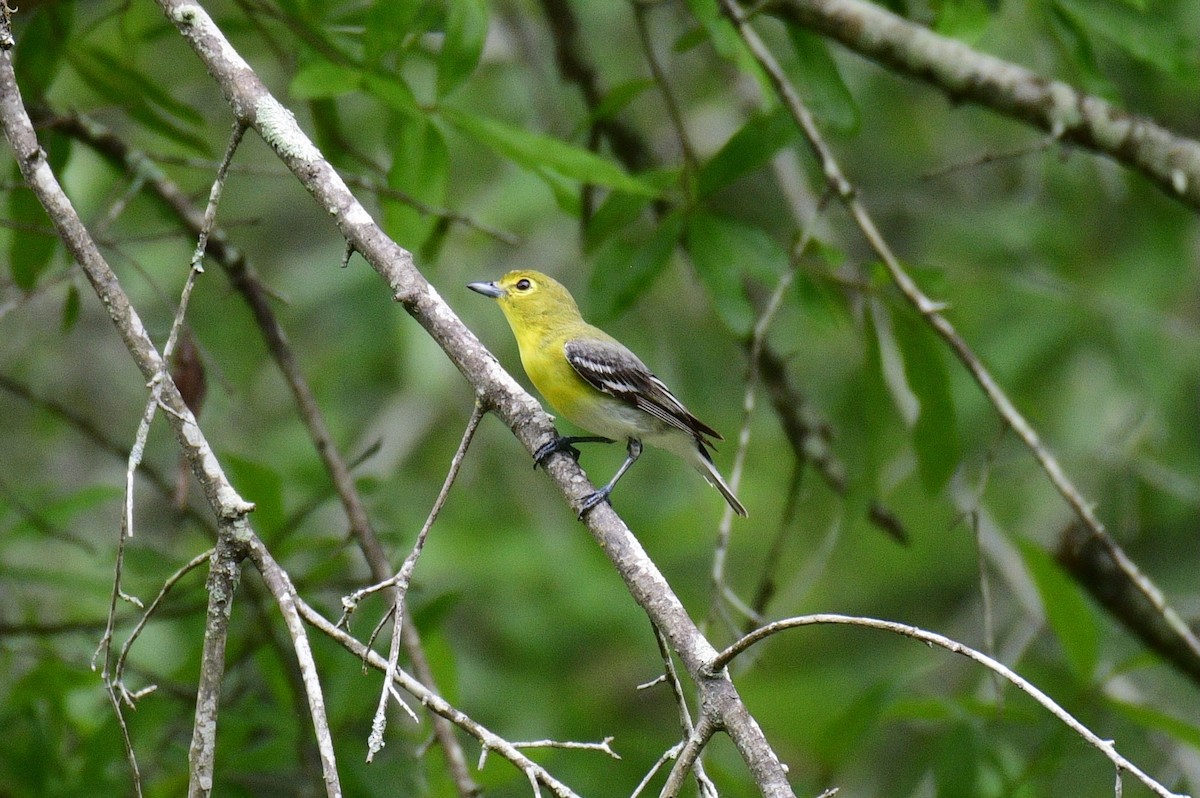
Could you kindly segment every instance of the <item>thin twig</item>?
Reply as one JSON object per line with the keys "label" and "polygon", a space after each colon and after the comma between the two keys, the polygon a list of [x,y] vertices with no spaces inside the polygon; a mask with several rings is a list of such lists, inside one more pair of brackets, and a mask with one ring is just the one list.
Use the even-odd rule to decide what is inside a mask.
{"label": "thin twig", "polygon": [[222,521],[218,527],[217,544],[210,558],[210,571],[206,585],[208,601],[196,701],[195,718],[188,758],[189,766],[188,798],[206,798],[213,792],[215,767],[217,723],[220,705],[219,701],[225,673],[225,653],[233,601],[240,576],[240,562],[247,553],[243,538],[247,525],[244,517],[231,521]]}
{"label": "thin twig", "polygon": [[[531,748],[552,748],[570,750],[585,750],[601,752],[616,760],[621,760],[620,756],[611,748],[612,736],[607,736],[600,743],[573,741],[560,741],[547,739],[532,741],[511,741],[510,745],[516,749]],[[486,763],[487,756],[490,750],[482,746],[477,766],[477,770],[482,770]]]}
{"label": "thin twig", "polygon": [[1044,152],[1053,147],[1061,145],[1061,141],[1056,136],[1046,136],[1033,143],[1000,152],[987,152],[966,160],[945,165],[922,173],[920,177],[923,180],[932,180],[950,175],[960,171],[973,169],[1001,161],[1019,158],[1036,153]]}
{"label": "thin twig", "polygon": [[[664,664],[664,677],[672,692],[677,708],[682,739],[676,754],[696,735],[696,727],[693,723],[687,700],[673,660],[668,642],[656,626],[654,630],[660,654]],[[695,773],[696,778],[701,797],[716,796],[716,787],[706,773],[701,756],[702,745],[690,759],[688,769]],[[701,724],[711,725],[711,721],[706,721],[702,715]],[[704,742],[711,736],[713,730],[709,730]],[[685,770],[684,775],[689,771]]]}
{"label": "thin twig", "polygon": [[852,184],[846,178],[811,114],[768,48],[750,25],[734,0],[721,0],[722,5],[756,60],[766,73],[820,163],[827,183],[847,208],[866,240],[884,264],[896,286],[928,324],[949,346],[973,377],[1005,423],[1018,435],[1044,470],[1052,484],[1094,537],[1108,552],[1123,574],[1161,614],[1175,633],[1199,657],[1200,640],[1171,606],[1156,585],[1146,577],[1105,529],[1094,508],[1069,478],[1056,458],[959,333],[943,314],[944,305],[929,298],[905,270],[879,231]]}
{"label": "thin twig", "polygon": [[[702,714],[700,722],[687,739],[678,754],[660,793],[660,798],[676,798],[681,790],[689,772],[700,765],[700,755],[716,730],[710,715]],[[709,793],[705,788],[705,782],[701,781],[702,797],[716,792]]]}
{"label": "thin twig", "polygon": [[108,696],[116,717],[121,734],[123,746],[130,769],[135,798],[141,798],[143,791],[140,771],[132,741],[117,692],[110,685],[105,691]]}
{"label": "thin twig", "polygon": [[117,691],[117,685],[110,677],[109,665],[118,598],[122,598],[142,608],[141,601],[124,593],[121,584],[125,544],[134,534],[134,483],[135,474],[142,461],[151,426],[158,408],[170,409],[162,401],[162,388],[167,377],[166,368],[182,328],[191,293],[198,275],[204,271],[200,263],[204,248],[204,242],[215,215],[225,177],[225,171],[240,142],[245,129],[241,124],[235,124],[222,166],[212,186],[208,208],[205,214],[206,227],[201,232],[199,243],[192,261],[167,342],[163,350],[160,372],[151,379],[149,385],[150,395],[141,418],[127,462],[122,523],[115,560],[113,589],[110,601],[109,620],[93,661],[93,668],[97,655],[103,654],[102,677],[110,691]]}
{"label": "thin twig", "polygon": [[1149,789],[1161,798],[1188,798],[1170,791],[1117,752],[1113,741],[1104,739],[1093,732],[1041,690],[1002,663],[984,653],[942,635],[909,625],[885,620],[836,614],[815,614],[789,618],[768,624],[743,637],[717,655],[709,667],[714,673],[722,670],[736,657],[760,641],[786,630],[815,625],[847,625],[880,630],[908,637],[966,657],[982,665],[1003,678],[1031,697],[1069,728],[1107,757],[1119,770],[1131,773]]}
{"label": "thin twig", "polygon": [[[806,249],[811,238],[813,224],[807,223],[794,248],[791,267],[781,274],[752,331],[750,340],[749,371],[744,389],[742,421],[730,479],[731,486],[735,492],[739,486],[749,447],[751,429],[757,398],[761,358],[767,334],[785,295],[795,278],[795,265]],[[710,580],[710,601],[714,603],[722,600],[727,588],[725,580],[725,566],[732,533],[733,509],[727,506],[722,516],[714,549]]]}
{"label": "thin twig", "polygon": [[686,742],[681,741],[668,749],[659,757],[632,792],[630,798],[637,798],[657,773],[667,762],[675,759],[683,748]]}
{"label": "thin twig", "polygon": [[[559,798],[578,798],[576,793],[514,747],[509,742],[472,719],[402,669],[397,669],[394,675],[395,682],[437,715],[444,718],[479,741],[481,745],[496,752],[523,772],[527,777],[548,788]],[[370,649],[297,597],[296,601],[301,617],[309,624],[340,644],[375,669],[385,673],[389,665],[387,659]]]}
{"label": "thin twig", "polygon": [[665,73],[660,64],[654,49],[656,39],[650,34],[647,16],[649,9],[640,2],[632,2],[636,29],[651,73],[663,97],[663,101],[676,132],[686,167],[693,172],[697,169],[699,162],[687,131],[684,120]]}
{"label": "thin twig", "polygon": [[[393,571],[351,474],[357,463],[347,463],[342,456],[271,303],[273,292],[266,286],[220,226],[213,226],[207,241],[208,255],[221,266],[251,309],[261,333],[295,399],[299,413],[347,516],[350,532],[362,552],[373,578],[380,582],[390,578]],[[75,137],[132,174],[145,174],[152,194],[197,236],[205,227],[204,215],[195,208],[190,197],[175,184],[154,161],[90,118],[82,116],[55,116],[45,118],[46,122]],[[479,792],[451,724],[439,715],[432,716],[435,732],[460,797],[467,798]],[[403,627],[402,642],[416,674],[432,690],[438,689],[415,629],[409,624]],[[300,508],[284,522],[290,528],[318,507],[324,496]],[[240,171],[238,165],[230,164],[230,171]]]}
{"label": "thin twig", "polygon": [[287,573],[277,563],[257,536],[247,542],[247,556],[251,559],[277,603],[285,622],[302,677],[320,757],[323,778],[328,798],[341,798],[342,792],[338,775],[332,735],[328,723],[318,672],[300,610],[301,601]]}
{"label": "thin twig", "polygon": [[113,681],[120,686],[124,696],[123,675],[126,658],[132,646],[152,616],[157,610],[170,590],[185,576],[193,570],[202,565],[212,557],[214,550],[210,548],[194,557],[178,569],[165,581],[158,594],[148,606],[122,646],[113,669]]}
{"label": "thin twig", "polygon": [[109,207],[105,214],[91,226],[92,234],[99,240],[103,240],[108,230],[126,209],[131,201],[137,197],[144,187],[145,179],[144,175],[134,175],[126,189]]}
{"label": "thin twig", "polygon": [[[50,166],[45,152],[40,146],[32,123],[22,103],[12,64],[11,52],[0,47],[0,123],[25,181],[54,224],[66,248],[84,272],[143,377],[151,384],[160,384],[158,401],[171,410],[169,422],[201,483],[213,511],[224,525],[235,527],[246,536],[252,536],[244,518],[255,506],[242,498],[228,481],[204,436],[166,371],[166,363],[148,335],[140,318],[112,269],[100,252]],[[140,794],[141,786],[131,748],[126,737],[127,749],[135,780],[135,791]],[[119,716],[120,704],[110,686],[110,698]],[[208,735],[215,733],[215,726],[205,728]],[[106,648],[106,667],[111,648]]]}
{"label": "thin twig", "polygon": [[456,479],[470,444],[487,409],[481,398],[477,398],[458,448],[453,456],[447,475],[423,526],[417,536],[412,549],[393,579],[393,630],[384,684],[373,720],[368,742],[367,763],[372,762],[375,755],[384,745],[387,701],[398,664],[404,618],[404,602],[415,567],[429,533],[441,510]]}

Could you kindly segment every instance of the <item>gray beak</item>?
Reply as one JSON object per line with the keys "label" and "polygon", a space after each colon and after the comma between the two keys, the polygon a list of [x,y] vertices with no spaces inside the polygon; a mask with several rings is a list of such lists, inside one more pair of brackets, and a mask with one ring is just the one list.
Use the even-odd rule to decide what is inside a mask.
{"label": "gray beak", "polygon": [[488,297],[497,298],[503,296],[505,292],[493,282],[474,282],[467,285],[469,289]]}

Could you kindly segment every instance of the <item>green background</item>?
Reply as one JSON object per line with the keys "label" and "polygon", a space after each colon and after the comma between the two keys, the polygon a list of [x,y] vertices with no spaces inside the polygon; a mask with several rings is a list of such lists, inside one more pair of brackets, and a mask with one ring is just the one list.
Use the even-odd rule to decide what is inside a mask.
{"label": "green background", "polygon": [[[1194,680],[1149,652],[1052,560],[1072,513],[951,352],[908,307],[836,199],[823,204],[820,169],[711,3],[571,3],[579,34],[570,53],[594,69],[599,101],[589,105],[555,62],[554,2],[241,2],[206,5],[229,39],[339,169],[518,238],[517,244],[362,187],[354,189],[450,305],[522,382],[514,341],[497,307],[463,286],[523,266],[547,271],[570,287],[588,316],[633,348],[698,416],[726,435],[716,462],[729,475],[744,417],[748,333],[782,274],[796,273],[765,340],[784,364],[789,406],[810,423],[846,482],[837,492],[789,440],[764,386],[757,384],[740,493],[751,519],[734,522],[727,586],[749,603],[768,579],[776,587],[765,617],[836,611],[908,622],[993,652],[1173,790],[1197,790],[1200,703]],[[1195,213],[1109,158],[1047,141],[1040,132],[895,76],[836,45],[765,16],[753,21],[798,87],[885,238],[1033,425],[1120,543],[1186,618],[1196,612],[1200,324]],[[131,795],[122,741],[92,660],[109,602],[126,464],[98,441],[131,446],[148,391],[109,321],[10,164],[0,242],[9,267],[0,276],[0,781],[0,796]],[[583,795],[627,795],[680,733],[675,705],[662,684],[638,690],[663,670],[650,625],[583,527],[508,431],[492,416],[484,420],[416,570],[410,601],[442,691],[453,704],[509,740],[612,740],[620,761],[587,751],[535,750],[529,754]],[[1033,702],[964,659],[877,631],[811,627],[777,636],[734,664],[733,677],[801,794],[985,796],[1102,795],[1113,789],[1113,766]],[[473,404],[469,385],[358,256],[342,269],[343,242],[331,221],[251,132],[236,155],[217,219],[272,291],[278,316],[397,568],[434,501]],[[200,423],[240,493],[259,506],[251,521],[307,600],[336,619],[342,597],[370,580],[324,471],[246,305],[215,264],[200,278],[188,316],[209,383]],[[155,5],[58,1],[23,7],[15,19],[17,76],[27,105],[50,114],[85,113],[155,159],[202,207],[233,116],[201,64]],[[908,18],[1194,136],[1199,3],[1129,0],[964,1],[890,5]],[[234,607],[217,750],[220,795],[317,795],[312,734],[284,627],[257,575],[247,567]],[[65,185],[160,347],[165,340],[195,242],[149,193],[84,143],[48,123],[38,132]],[[726,604],[714,608],[709,576],[723,501],[685,465],[650,450],[615,492],[613,503],[717,646],[731,642],[749,621]],[[147,796],[184,791],[206,600],[200,571],[175,589],[130,654],[129,687],[159,686],[127,714]],[[454,794],[428,726],[394,716],[383,754],[363,765],[380,680],[334,643],[312,634],[346,795]],[[195,484],[190,517],[141,477],[123,586],[147,602],[177,567],[213,543]],[[756,792],[735,750],[719,735],[704,761],[724,795]],[[528,795],[527,779],[494,753],[476,776],[489,795]],[[161,417],[150,435],[146,466],[174,482],[179,452]],[[687,133],[683,146],[637,33],[640,15]],[[621,447],[588,447],[582,463],[600,483],[621,463]],[[883,504],[908,532],[906,546],[866,520],[871,501]],[[364,601],[351,629],[364,638],[385,608],[381,598]],[[95,426],[85,435],[43,400],[51,400]],[[589,130],[619,124],[641,148]],[[118,642],[139,614],[119,604]],[[462,736],[472,766],[479,744]]]}

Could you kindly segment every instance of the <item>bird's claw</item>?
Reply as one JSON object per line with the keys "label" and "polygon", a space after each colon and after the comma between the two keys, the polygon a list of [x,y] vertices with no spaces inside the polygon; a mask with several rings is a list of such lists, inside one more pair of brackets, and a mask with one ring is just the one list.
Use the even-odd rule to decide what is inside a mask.
{"label": "bird's claw", "polygon": [[578,448],[572,445],[568,440],[563,437],[557,437],[540,447],[534,454],[534,471],[540,466],[544,466],[547,459],[553,454],[562,452],[570,455],[576,463],[578,462],[581,454]]}
{"label": "bird's claw", "polygon": [[610,488],[604,488],[595,491],[587,495],[581,502],[577,517],[578,520],[582,521],[586,513],[601,503],[608,501],[609,498]]}
{"label": "bird's claw", "polygon": [[611,439],[599,436],[557,436],[550,441],[538,448],[534,454],[534,467],[535,471],[539,466],[545,466],[545,461],[552,455],[560,452],[568,454],[578,463],[581,453],[573,444],[578,443],[611,443],[616,442]]}

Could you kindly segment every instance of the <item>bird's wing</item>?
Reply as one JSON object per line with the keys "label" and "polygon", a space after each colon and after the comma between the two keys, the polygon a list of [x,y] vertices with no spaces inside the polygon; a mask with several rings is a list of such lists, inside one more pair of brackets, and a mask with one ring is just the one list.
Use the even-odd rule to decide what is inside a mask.
{"label": "bird's wing", "polygon": [[630,351],[619,343],[600,340],[573,339],[565,344],[564,351],[568,362],[583,379],[598,390],[636,407],[669,425],[695,436],[702,443],[708,443],[702,436],[723,440],[719,433],[695,417],[647,367]]}

